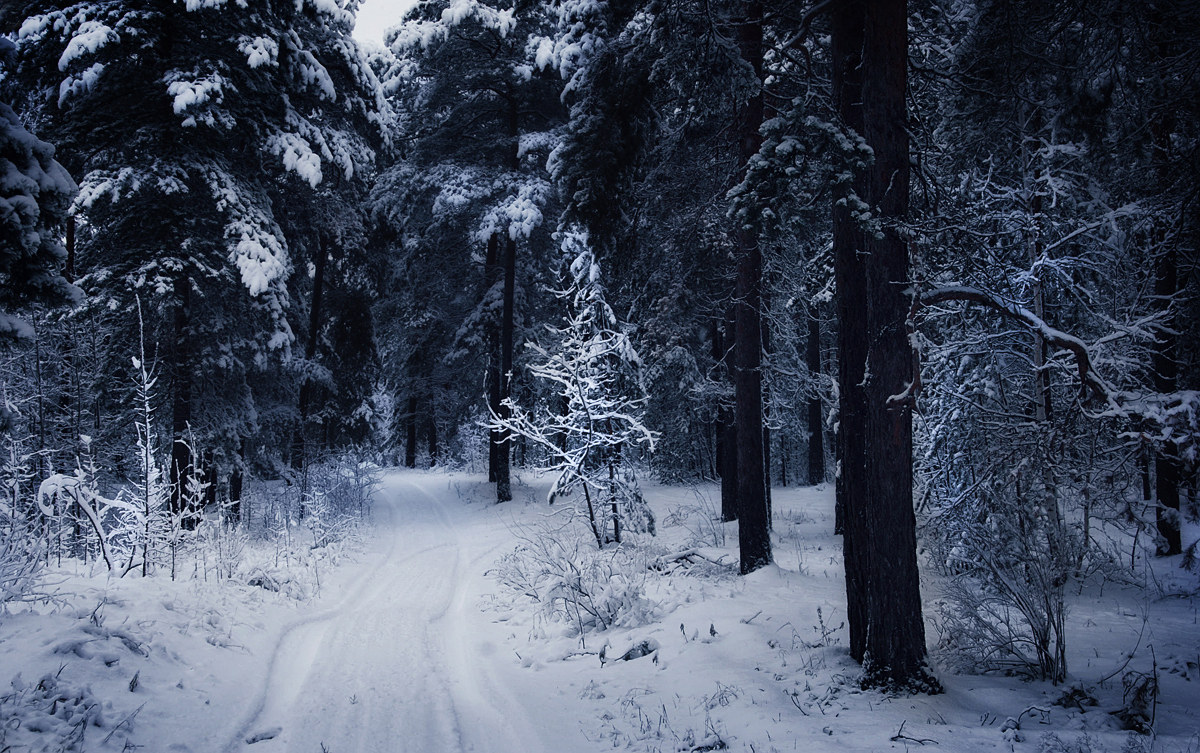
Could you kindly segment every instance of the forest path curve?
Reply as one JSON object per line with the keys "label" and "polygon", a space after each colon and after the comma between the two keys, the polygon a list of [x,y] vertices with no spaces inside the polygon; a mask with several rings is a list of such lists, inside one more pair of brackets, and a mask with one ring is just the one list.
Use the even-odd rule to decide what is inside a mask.
{"label": "forest path curve", "polygon": [[[533,719],[542,709],[529,708],[536,700],[512,686],[523,685],[520,668],[507,656],[500,656],[497,642],[486,640],[491,626],[475,606],[480,594],[493,589],[483,574],[510,540],[495,514],[464,502],[442,475],[392,472],[386,476],[375,506],[379,535],[388,549],[381,562],[358,579],[338,605],[296,622],[279,636],[258,700],[225,752],[380,753],[472,751],[537,753],[546,750],[544,730]],[[250,745],[254,737],[270,736]]]}

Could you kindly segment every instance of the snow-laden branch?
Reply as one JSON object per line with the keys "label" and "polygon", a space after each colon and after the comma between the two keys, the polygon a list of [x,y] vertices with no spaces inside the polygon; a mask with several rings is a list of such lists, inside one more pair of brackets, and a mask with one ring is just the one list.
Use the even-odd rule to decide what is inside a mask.
{"label": "snow-laden branch", "polygon": [[[1054,327],[1028,309],[984,290],[970,286],[950,285],[923,292],[915,296],[909,322],[910,330],[915,324],[916,315],[922,308],[958,301],[977,304],[993,310],[1037,333],[1051,346],[1071,353],[1075,360],[1080,381],[1085,389],[1095,395],[1106,407],[1095,416],[1121,418],[1140,424],[1139,431],[1150,439],[1162,442],[1173,442],[1187,461],[1195,463],[1197,439],[1200,435],[1200,392],[1187,390],[1168,393],[1140,393],[1115,389],[1098,371],[1089,346],[1082,339]],[[914,398],[918,381],[901,395],[895,396],[891,402],[906,402]]]}
{"label": "snow-laden branch", "polygon": [[1053,327],[1025,307],[999,298],[981,289],[968,286],[946,286],[920,294],[919,302],[920,308],[953,301],[971,302],[990,308],[1040,334],[1049,345],[1070,351],[1075,358],[1081,383],[1112,407],[1117,407],[1115,400],[1116,391],[1096,372],[1088,346],[1083,340]]}

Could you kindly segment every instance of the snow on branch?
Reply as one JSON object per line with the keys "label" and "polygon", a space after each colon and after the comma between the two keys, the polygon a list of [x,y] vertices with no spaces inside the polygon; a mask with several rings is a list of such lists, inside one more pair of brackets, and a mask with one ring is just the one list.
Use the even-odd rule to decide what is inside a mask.
{"label": "snow on branch", "polygon": [[990,308],[1040,334],[1048,344],[1070,351],[1075,358],[1081,383],[1114,408],[1116,391],[1095,371],[1088,346],[1080,339],[1053,327],[1025,307],[1003,300],[981,289],[968,286],[946,286],[922,293],[919,299],[919,307],[925,307],[953,301],[971,302]]}
{"label": "snow on branch", "polygon": [[[1071,353],[1075,360],[1080,381],[1086,391],[1093,393],[1106,407],[1095,416],[1121,418],[1140,424],[1140,431],[1156,441],[1175,443],[1185,460],[1195,463],[1197,439],[1200,435],[1200,392],[1187,390],[1170,393],[1142,393],[1117,390],[1097,370],[1089,347],[1082,339],[1054,327],[1028,309],[976,287],[957,285],[950,285],[923,292],[915,296],[909,322],[911,334],[916,315],[921,308],[958,301],[977,304],[993,310],[1041,335],[1048,344]],[[904,392],[892,398],[890,404],[911,402],[919,388],[919,379]]]}

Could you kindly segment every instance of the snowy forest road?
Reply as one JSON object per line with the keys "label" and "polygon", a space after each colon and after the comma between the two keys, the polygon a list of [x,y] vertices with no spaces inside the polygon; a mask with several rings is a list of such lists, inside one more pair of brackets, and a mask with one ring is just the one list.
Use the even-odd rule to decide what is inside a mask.
{"label": "snowy forest road", "polygon": [[484,573],[507,538],[491,534],[497,518],[468,507],[447,485],[445,477],[395,474],[386,476],[375,506],[379,533],[388,550],[378,565],[363,574],[338,605],[297,622],[281,634],[256,704],[225,751],[341,753],[476,751],[537,753],[546,749],[528,706],[532,698],[513,689],[521,668],[497,656],[496,644],[483,639],[488,622],[474,604],[485,584]]}

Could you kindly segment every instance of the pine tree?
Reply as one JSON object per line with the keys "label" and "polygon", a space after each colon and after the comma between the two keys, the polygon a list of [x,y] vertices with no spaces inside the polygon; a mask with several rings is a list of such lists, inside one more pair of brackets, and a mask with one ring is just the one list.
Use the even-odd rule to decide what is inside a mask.
{"label": "pine tree", "polygon": [[583,232],[573,230],[560,232],[570,285],[556,295],[568,305],[562,326],[549,329],[554,342],[548,346],[530,345],[535,355],[529,370],[560,398],[563,410],[547,405],[537,412],[518,406],[509,398],[506,412],[491,418],[499,431],[528,438],[542,447],[551,459],[550,469],[558,475],[550,491],[550,504],[574,491],[582,494],[588,521],[599,548],[611,541],[620,545],[623,529],[654,534],[654,517],[641,495],[632,467],[639,450],[653,451],[655,434],[644,426],[645,395],[641,375],[642,363],[627,333],[605,300],[600,268]]}
{"label": "pine tree", "polygon": [[[437,233],[452,232],[460,248],[474,248],[483,262],[482,290],[477,306],[458,329],[461,338],[479,338],[486,355],[486,389],[489,411],[502,415],[511,392],[518,327],[518,289],[518,270],[529,266],[519,259],[519,246],[535,252],[549,242],[543,226],[557,195],[545,172],[545,156],[554,143],[553,131],[561,117],[558,78],[536,68],[527,43],[545,30],[545,9],[538,3],[523,3],[507,10],[480,3],[418,5],[407,20],[393,31],[389,43],[397,59],[392,86],[406,93],[405,104],[418,137],[409,156],[386,175],[384,186],[414,194],[419,202],[405,222],[407,232],[426,236],[418,244],[427,245]],[[511,500],[510,443],[494,432],[489,435],[489,478],[496,483],[497,501]]]}
{"label": "pine tree", "polygon": [[[56,136],[69,169],[83,178],[74,211],[87,220],[78,240],[79,283],[92,302],[113,311],[131,312],[135,292],[147,303],[147,328],[166,364],[164,398],[171,406],[173,504],[177,505],[196,463],[183,437],[189,430],[226,459],[236,458],[243,441],[266,428],[257,423],[275,397],[260,387],[262,373],[275,372],[290,359],[294,338],[292,282],[297,252],[322,245],[299,236],[306,228],[289,211],[336,202],[368,176],[388,113],[373,75],[349,38],[353,14],[331,4],[281,2],[251,7],[198,1],[183,8],[167,0],[131,0],[118,3],[28,3],[16,37],[21,61],[9,85],[23,91],[31,117]],[[124,370],[132,338],[127,325],[107,355],[110,370]]]}
{"label": "pine tree", "polygon": [[[17,310],[32,303],[61,303],[73,300],[77,293],[63,276],[62,271],[66,261],[66,250],[60,241],[66,220],[66,210],[76,190],[75,182],[54,158],[54,148],[28,131],[11,107],[0,100],[0,338],[29,337],[33,334],[28,323],[17,315]],[[15,66],[16,47],[7,39],[0,36],[0,79]]]}

